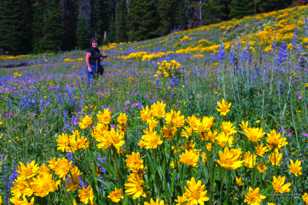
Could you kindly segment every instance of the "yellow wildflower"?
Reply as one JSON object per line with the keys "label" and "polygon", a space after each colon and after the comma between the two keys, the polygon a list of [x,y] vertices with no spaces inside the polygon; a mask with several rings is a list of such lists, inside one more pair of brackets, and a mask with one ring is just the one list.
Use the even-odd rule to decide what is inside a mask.
{"label": "yellow wildflower", "polygon": [[244,202],[250,205],[260,205],[262,203],[263,199],[267,198],[266,197],[260,193],[260,191],[259,187],[255,188],[255,189],[251,187],[250,186],[247,193],[246,193]]}
{"label": "yellow wildflower", "polygon": [[199,153],[195,150],[185,150],[185,152],[180,155],[180,162],[184,164],[189,166],[196,167],[199,159]]}
{"label": "yellow wildflower", "polygon": [[189,205],[198,204],[205,204],[203,203],[209,200],[209,198],[207,195],[207,191],[204,184],[203,184],[201,180],[196,181],[194,177],[192,177],[191,180],[187,181],[187,183],[184,194],[183,195]]}
{"label": "yellow wildflower", "polygon": [[297,160],[295,162],[292,160],[290,160],[289,168],[290,172],[291,173],[296,176],[298,176],[302,175],[302,170],[301,161]]}
{"label": "yellow wildflower", "polygon": [[285,137],[282,137],[281,134],[276,132],[276,130],[272,130],[271,132],[267,134],[267,142],[269,146],[273,149],[273,148],[277,148],[279,149],[287,145],[288,143]]}
{"label": "yellow wildflower", "polygon": [[85,129],[89,127],[90,125],[91,127],[92,122],[92,118],[88,115],[84,116],[79,122],[79,125],[80,129]]}
{"label": "yellow wildflower", "polygon": [[163,118],[165,116],[166,110],[166,104],[164,102],[160,101],[157,102],[151,105],[150,109],[151,108],[152,117],[153,116],[159,118]]}
{"label": "yellow wildflower", "polygon": [[26,164],[25,164],[21,162],[20,162],[18,167],[17,168],[18,178],[26,180],[31,178],[35,176],[38,172],[39,171],[39,167],[36,163],[35,161],[31,161],[30,163]]}
{"label": "yellow wildflower", "polygon": [[282,158],[283,158],[283,154],[278,151],[278,149],[275,149],[273,153],[270,154],[269,159],[272,165],[275,166],[280,166]]}
{"label": "yellow wildflower", "polygon": [[232,104],[224,99],[220,100],[222,101],[217,102],[217,108],[216,108],[218,112],[219,112],[221,116],[226,116],[230,111],[231,105]]}
{"label": "yellow wildflower", "polygon": [[273,176],[272,185],[274,189],[275,192],[278,193],[285,193],[290,192],[290,189],[291,183],[285,183],[286,177],[284,176]]}
{"label": "yellow wildflower", "polygon": [[83,204],[87,204],[94,205],[94,195],[93,190],[91,186],[87,186],[87,187],[82,188],[78,191],[78,195],[80,200]]}
{"label": "yellow wildflower", "polygon": [[228,121],[224,121],[225,122],[222,122],[221,127],[222,131],[226,134],[224,135],[232,135],[236,133],[237,132],[232,122]]}
{"label": "yellow wildflower", "polygon": [[117,122],[122,125],[126,125],[127,123],[127,117],[126,113],[120,113],[118,117],[117,118]]}
{"label": "yellow wildflower", "polygon": [[251,128],[249,127],[244,130],[243,129],[244,133],[248,139],[250,141],[254,143],[257,143],[258,142],[263,138],[264,134],[264,133],[262,128]]}
{"label": "yellow wildflower", "polygon": [[235,180],[236,185],[239,186],[243,186],[244,184],[242,178],[243,177],[236,177]]}
{"label": "yellow wildflower", "polygon": [[252,153],[248,152],[245,152],[243,158],[243,165],[248,168],[254,168],[254,167],[256,163],[256,155]]}
{"label": "yellow wildflower", "polygon": [[141,147],[147,149],[155,149],[164,142],[159,138],[159,136],[155,131],[153,132],[146,130],[143,136],[141,138],[138,144]]}
{"label": "yellow wildflower", "polygon": [[219,160],[217,160],[217,163],[222,167],[226,169],[230,169],[234,170],[240,168],[242,165],[243,161],[240,160],[241,154],[241,150],[236,148],[234,149],[230,149],[226,147],[223,152],[221,151],[220,150],[218,154],[219,156]]}
{"label": "yellow wildflower", "polygon": [[48,166],[49,168],[54,171],[56,175],[63,179],[66,177],[70,170],[72,166],[72,162],[65,158],[57,158],[59,159],[54,158],[50,160],[49,159]]}
{"label": "yellow wildflower", "polygon": [[110,124],[112,118],[111,114],[112,115],[111,111],[108,109],[104,109],[103,111],[99,111],[97,115],[96,116],[99,123],[106,124],[106,125]]}
{"label": "yellow wildflower", "polygon": [[260,173],[264,173],[267,169],[266,165],[264,163],[260,163],[257,165],[257,169]]}
{"label": "yellow wildflower", "polygon": [[257,145],[256,150],[256,154],[261,157],[263,157],[265,153],[269,150],[268,146],[262,144],[258,144],[260,145]]}
{"label": "yellow wildflower", "polygon": [[302,200],[304,201],[305,205],[308,205],[308,194],[306,191],[302,196]]}
{"label": "yellow wildflower", "polygon": [[125,185],[125,193],[130,196],[132,196],[133,199],[136,199],[141,197],[145,197],[146,195],[143,189],[144,181],[141,176],[137,175],[139,174],[131,173],[128,177],[126,182]]}
{"label": "yellow wildflower", "polygon": [[141,157],[139,152],[133,152],[129,155],[127,155],[126,164],[127,167],[130,171],[137,172],[144,169],[143,160]]}
{"label": "yellow wildflower", "polygon": [[123,190],[121,189],[115,188],[113,191],[108,194],[108,198],[114,203],[119,203],[123,198],[124,200],[124,197]]}
{"label": "yellow wildflower", "polygon": [[144,202],[144,205],[164,205],[164,201],[159,199],[156,199],[155,201],[151,198],[149,202]]}

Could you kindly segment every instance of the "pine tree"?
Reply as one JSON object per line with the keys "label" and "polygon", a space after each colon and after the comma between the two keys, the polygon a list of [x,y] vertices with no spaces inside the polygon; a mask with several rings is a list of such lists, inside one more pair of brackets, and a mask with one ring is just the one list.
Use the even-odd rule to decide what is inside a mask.
{"label": "pine tree", "polygon": [[77,29],[76,33],[77,39],[77,46],[82,49],[89,47],[89,43],[91,36],[91,0],[80,0],[79,3],[79,10],[77,24]]}
{"label": "pine tree", "polygon": [[127,31],[127,7],[126,0],[118,0],[117,4],[116,5],[115,20],[116,40],[119,41],[126,41],[128,40]]}
{"label": "pine tree", "polygon": [[102,40],[104,36],[104,33],[107,32],[107,35],[110,36],[111,23],[113,18],[113,12],[112,14],[113,7],[113,3],[115,3],[111,0],[93,0],[92,7],[92,18],[91,25],[92,31],[99,40]]}
{"label": "pine tree", "polygon": [[176,0],[158,0],[158,11],[160,19],[160,22],[158,30],[160,35],[165,35],[169,33],[173,28],[175,23],[175,10]]}
{"label": "pine tree", "polygon": [[259,12],[263,12],[272,11],[274,10],[286,8],[288,6],[292,3],[292,0],[258,0],[257,4],[257,8]]}
{"label": "pine tree", "polygon": [[76,39],[77,19],[77,14],[78,16],[77,7],[77,2],[74,0],[60,0],[62,21],[64,30],[63,31],[62,46],[62,50],[70,50],[76,47]]}
{"label": "pine tree", "polygon": [[192,15],[193,17],[192,10],[192,0],[177,0],[176,3],[174,10],[175,11],[174,18],[174,28],[177,29],[183,29],[187,28],[190,23],[191,25],[192,19]]}
{"label": "pine tree", "polygon": [[13,54],[23,53],[31,51],[31,43],[32,37],[31,26],[32,22],[31,7],[31,2],[28,0],[21,1],[17,0],[1,0],[0,3],[0,48],[4,51]]}
{"label": "pine tree", "polygon": [[61,16],[60,1],[58,0],[37,0],[34,5],[33,33],[34,38],[33,43],[34,51],[38,52],[49,51],[57,51],[61,50],[62,46],[63,32],[63,24]]}
{"label": "pine tree", "polygon": [[207,0],[203,5],[202,9],[203,17],[203,21],[206,25],[207,24],[218,22],[223,20],[227,20],[229,17],[229,12],[230,0]]}
{"label": "pine tree", "polygon": [[244,16],[251,15],[256,13],[256,0],[232,0],[230,6],[230,16],[233,18],[239,18]]}
{"label": "pine tree", "polygon": [[156,4],[155,6],[156,1],[154,0],[131,0],[129,6],[129,39],[132,40],[142,40],[151,38],[159,36],[158,35],[158,27],[159,17],[157,11]]}

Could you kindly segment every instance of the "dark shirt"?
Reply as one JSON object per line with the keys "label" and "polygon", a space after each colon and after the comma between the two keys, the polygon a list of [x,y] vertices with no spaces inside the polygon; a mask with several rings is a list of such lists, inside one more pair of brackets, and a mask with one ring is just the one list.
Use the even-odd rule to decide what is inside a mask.
{"label": "dark shirt", "polygon": [[87,52],[91,53],[90,59],[89,60],[91,65],[100,64],[100,57],[102,56],[99,49],[98,48],[94,48],[92,47],[88,49]]}

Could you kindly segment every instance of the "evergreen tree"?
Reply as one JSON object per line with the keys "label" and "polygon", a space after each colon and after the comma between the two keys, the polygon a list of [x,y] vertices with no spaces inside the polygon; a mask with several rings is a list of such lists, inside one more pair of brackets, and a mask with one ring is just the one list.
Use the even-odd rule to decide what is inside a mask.
{"label": "evergreen tree", "polygon": [[62,46],[63,32],[63,21],[62,23],[60,4],[59,0],[36,0],[34,5],[34,9],[33,36],[34,36],[33,43],[34,50],[37,52],[50,51],[57,51],[61,50]]}
{"label": "evergreen tree", "polygon": [[1,0],[0,3],[0,49],[6,52],[13,54],[23,53],[31,51],[31,43],[32,37],[31,26],[32,22],[31,9],[31,2],[28,0],[20,1],[22,0]]}
{"label": "evergreen tree", "polygon": [[239,18],[244,16],[251,15],[256,13],[256,0],[232,0],[230,6],[230,16],[233,18]]}
{"label": "evergreen tree", "polygon": [[63,26],[64,29],[63,32],[62,46],[62,50],[70,50],[76,47],[76,39],[77,19],[77,14],[78,16],[77,7],[77,2],[74,0],[61,0],[60,2],[61,10],[62,16],[61,14]]}
{"label": "evergreen tree", "polygon": [[91,0],[80,0],[79,3],[79,11],[78,18],[76,35],[77,37],[77,46],[82,49],[89,47],[89,42],[91,37]]}
{"label": "evergreen tree", "polygon": [[159,17],[157,11],[156,4],[155,6],[156,1],[154,0],[131,0],[129,6],[129,39],[132,40],[142,40],[151,38],[159,36],[158,35],[158,33],[157,28],[158,30]]}
{"label": "evergreen tree", "polygon": [[286,8],[288,6],[292,3],[292,0],[258,0],[257,5],[258,12],[266,12],[275,10],[280,9]]}
{"label": "evergreen tree", "polygon": [[117,4],[116,5],[115,20],[116,40],[119,41],[126,41],[128,40],[127,31],[127,7],[126,0],[118,0]]}
{"label": "evergreen tree", "polygon": [[113,3],[115,3],[111,0],[93,0],[92,7],[92,31],[99,40],[102,40],[104,36],[104,33],[107,32],[108,36],[111,28],[111,23],[113,19],[113,12],[112,14],[113,7]]}
{"label": "evergreen tree", "polygon": [[165,35],[169,33],[173,28],[175,23],[175,11],[176,0],[158,0],[158,11],[160,19],[160,22],[158,30],[160,35]]}
{"label": "evergreen tree", "polygon": [[207,24],[218,22],[223,20],[227,20],[229,17],[229,12],[230,0],[208,0],[202,5],[203,21],[206,25]]}
{"label": "evergreen tree", "polygon": [[191,25],[193,13],[192,10],[192,0],[177,0],[175,5],[174,12],[175,10],[174,19],[174,28],[177,29],[183,29],[187,28],[190,23]]}

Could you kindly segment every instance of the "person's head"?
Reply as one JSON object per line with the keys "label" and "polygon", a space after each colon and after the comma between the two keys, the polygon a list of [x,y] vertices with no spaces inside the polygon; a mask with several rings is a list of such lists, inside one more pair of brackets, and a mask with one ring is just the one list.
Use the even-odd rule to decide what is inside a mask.
{"label": "person's head", "polygon": [[90,42],[91,43],[91,47],[96,48],[97,46],[97,39],[96,38],[92,38]]}

